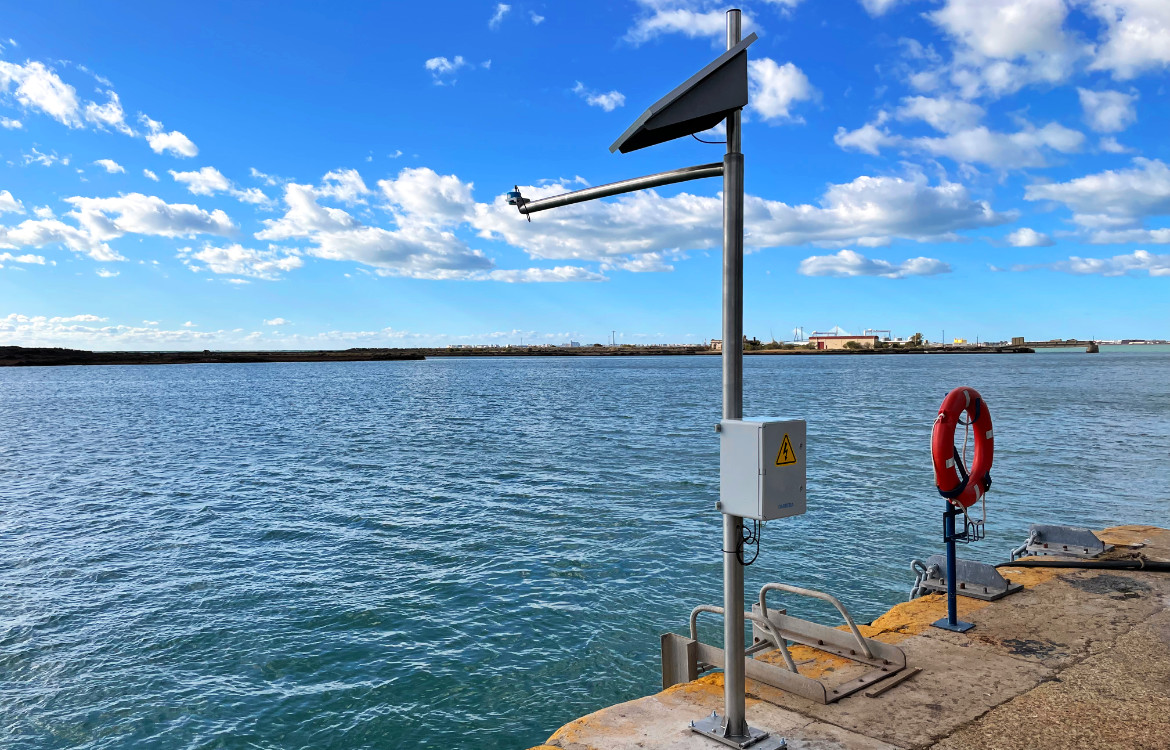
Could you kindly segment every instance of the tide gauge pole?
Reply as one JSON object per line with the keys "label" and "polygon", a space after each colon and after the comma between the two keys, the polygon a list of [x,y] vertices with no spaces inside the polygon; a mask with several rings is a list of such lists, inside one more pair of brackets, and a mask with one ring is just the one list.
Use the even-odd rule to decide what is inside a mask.
{"label": "tide gauge pole", "polygon": [[[741,111],[737,109],[726,117],[726,151],[723,162],[723,227],[722,322],[723,331],[722,366],[722,415],[724,419],[743,419],[743,244],[744,158],[741,149]],[[746,718],[744,645],[745,637],[744,608],[744,567],[738,550],[742,544],[743,517],[724,513],[722,539],[724,591],[724,687],[725,715],[720,731],[724,738],[751,738]],[[741,14],[738,9],[727,12],[727,49],[731,50],[741,42]]]}
{"label": "tide gauge pole", "polygon": [[[524,199],[518,187],[507,194],[507,202],[524,215],[605,197],[692,180],[723,176],[722,356],[722,420],[743,420],[743,273],[744,159],[741,149],[741,109],[748,104],[747,49],[758,38],[754,33],[741,40],[741,10],[731,9],[726,13],[726,52],[652,105],[610,147],[610,151],[629,152],[708,130],[722,123],[726,126],[726,152],[721,162],[686,167],[536,200]],[[723,511],[722,556],[724,585],[724,716],[716,714],[690,724],[694,731],[731,747],[770,750],[786,746],[783,739],[747,725],[745,705],[745,642],[743,538],[743,516]]]}

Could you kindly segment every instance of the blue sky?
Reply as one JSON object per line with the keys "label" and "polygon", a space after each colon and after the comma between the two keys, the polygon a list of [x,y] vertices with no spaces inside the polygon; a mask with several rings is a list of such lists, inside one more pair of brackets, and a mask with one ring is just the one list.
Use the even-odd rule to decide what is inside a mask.
{"label": "blue sky", "polygon": [[[647,106],[720,52],[726,6],[701,0],[558,3],[515,2],[199,4],[37,2],[9,5],[0,26],[0,343],[111,349],[285,348],[584,341],[693,342],[719,336],[719,180],[695,182],[522,218],[502,200],[514,183],[535,197],[721,158],[722,147],[687,139],[620,156],[607,147]],[[1170,337],[1170,104],[1170,4],[1160,0],[758,0],[740,5],[760,40],[750,49],[752,102],[745,114],[746,191],[745,329],[750,336],[788,338],[793,330],[879,328],[936,338]]]}

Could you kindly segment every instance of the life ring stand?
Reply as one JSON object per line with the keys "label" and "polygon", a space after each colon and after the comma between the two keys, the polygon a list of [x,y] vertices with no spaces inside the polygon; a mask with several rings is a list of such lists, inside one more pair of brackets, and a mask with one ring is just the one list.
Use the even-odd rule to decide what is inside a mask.
{"label": "life ring stand", "polygon": [[[991,486],[990,470],[993,462],[994,444],[992,421],[989,410],[978,391],[969,387],[957,387],[944,398],[933,426],[931,446],[936,486],[940,495],[956,506],[965,510],[980,500]],[[969,472],[965,465],[963,453],[953,444],[958,425],[971,428],[974,434],[974,452]],[[965,422],[960,418],[965,411],[968,418]]]}

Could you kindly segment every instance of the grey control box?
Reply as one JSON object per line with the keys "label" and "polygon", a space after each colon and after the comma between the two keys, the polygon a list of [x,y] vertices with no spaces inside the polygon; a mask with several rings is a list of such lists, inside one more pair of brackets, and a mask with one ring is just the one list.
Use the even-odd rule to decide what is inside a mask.
{"label": "grey control box", "polygon": [[720,509],[722,513],[767,521],[806,513],[806,424],[804,420],[745,419],[741,420],[722,420],[720,424]]}

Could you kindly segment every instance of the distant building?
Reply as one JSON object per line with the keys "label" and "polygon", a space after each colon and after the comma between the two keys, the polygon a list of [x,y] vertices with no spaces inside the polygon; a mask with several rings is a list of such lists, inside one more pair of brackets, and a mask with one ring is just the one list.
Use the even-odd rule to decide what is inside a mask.
{"label": "distant building", "polygon": [[1021,336],[1019,337],[1012,337],[1012,346],[1023,346],[1025,342],[1025,338]]}
{"label": "distant building", "polygon": [[[743,344],[745,349],[750,345],[755,346],[759,346],[761,343],[758,338],[748,339],[745,334],[743,337]],[[714,351],[722,351],[722,339],[712,339],[710,342],[710,348]]]}
{"label": "distant building", "polygon": [[814,333],[809,336],[808,342],[819,350],[831,350],[846,349],[849,342],[855,342],[860,346],[866,348],[874,348],[880,338],[875,335],[864,335],[860,336],[846,335],[831,335]]}

